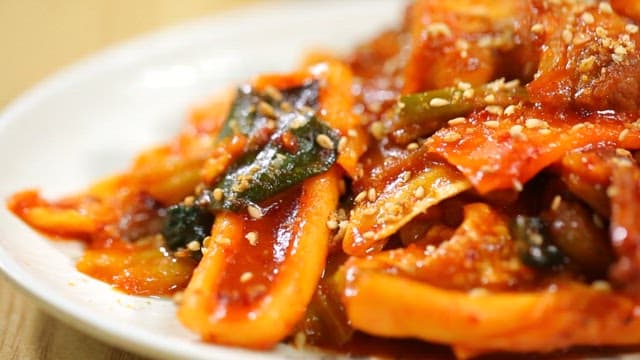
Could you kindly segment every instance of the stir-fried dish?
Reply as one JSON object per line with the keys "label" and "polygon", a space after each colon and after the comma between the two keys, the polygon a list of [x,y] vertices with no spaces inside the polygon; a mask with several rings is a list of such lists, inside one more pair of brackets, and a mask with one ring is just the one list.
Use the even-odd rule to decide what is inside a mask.
{"label": "stir-fried dish", "polygon": [[640,3],[634,0],[589,1],[585,0],[417,0],[409,6],[401,22],[342,57],[323,53],[310,54],[292,73],[262,75],[194,110],[180,134],[168,144],[141,153],[128,171],[100,182],[80,194],[49,202],[36,191],[19,192],[8,201],[9,208],[30,226],[51,236],[85,240],[87,248],[77,269],[132,295],[175,295],[180,322],[209,342],[267,350],[281,341],[339,347],[363,333],[375,338],[410,338],[450,346],[459,358],[495,352],[547,352],[579,346],[640,345],[640,126]]}

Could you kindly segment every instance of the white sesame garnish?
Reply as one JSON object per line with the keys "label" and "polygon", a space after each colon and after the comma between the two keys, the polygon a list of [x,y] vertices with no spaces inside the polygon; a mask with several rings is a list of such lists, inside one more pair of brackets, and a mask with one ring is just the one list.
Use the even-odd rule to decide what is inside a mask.
{"label": "white sesame garnish", "polygon": [[216,201],[220,201],[223,199],[224,195],[223,190],[219,188],[215,188],[213,191],[213,196]]}
{"label": "white sesame garnish", "polygon": [[504,113],[506,115],[511,115],[515,114],[517,107],[516,105],[509,105],[505,108]]}
{"label": "white sesame garnish", "polygon": [[535,23],[531,28],[531,32],[535,33],[536,34],[540,34],[544,32],[545,30],[544,25],[539,23]]}
{"label": "white sesame garnish", "polygon": [[341,137],[338,143],[338,150],[339,152],[343,152],[346,150],[348,141],[347,138],[347,137],[342,136],[344,137]]}
{"label": "white sesame garnish", "polygon": [[334,142],[325,134],[321,134],[317,135],[316,140],[317,144],[321,146],[323,148],[332,150],[335,146]]}
{"label": "white sesame garnish", "polygon": [[489,104],[495,103],[496,99],[495,95],[493,94],[489,94],[484,97],[484,101]]}
{"label": "white sesame garnish", "polygon": [[406,146],[406,148],[407,150],[412,151],[418,149],[419,147],[418,143],[414,142],[410,143]]}
{"label": "white sesame garnish", "polygon": [[367,193],[366,191],[362,191],[356,196],[354,201],[357,202],[361,202],[367,197]]}
{"label": "white sesame garnish", "polygon": [[245,239],[250,243],[250,245],[254,246],[257,244],[258,238],[258,233],[254,231],[253,231],[251,232],[250,232],[245,235]]}
{"label": "white sesame garnish", "polygon": [[578,67],[578,71],[583,73],[591,71],[593,69],[596,59],[593,55],[581,60],[579,63]]}
{"label": "white sesame garnish", "polygon": [[251,205],[250,205],[247,207],[247,211],[250,216],[255,219],[259,219],[263,216],[262,212],[258,207]]}
{"label": "white sesame garnish", "polygon": [[593,24],[595,21],[595,19],[593,15],[589,12],[586,12],[581,15],[581,19],[587,24]]}
{"label": "white sesame garnish", "polygon": [[614,13],[611,5],[607,2],[601,2],[598,8],[600,12],[608,14]]}
{"label": "white sesame garnish", "polygon": [[253,273],[251,272],[245,272],[241,274],[240,278],[240,282],[244,283],[250,281],[253,277]]}
{"label": "white sesame garnish", "polygon": [[512,138],[515,138],[523,140],[527,138],[523,132],[523,126],[518,124],[519,125],[514,125],[509,129],[509,133]]}
{"label": "white sesame garnish", "polygon": [[362,235],[364,239],[370,240],[375,238],[375,233],[372,231],[367,231]]}
{"label": "white sesame garnish", "polygon": [[230,245],[231,244],[231,240],[228,238],[219,236],[214,238],[214,242],[219,245],[226,246]]}
{"label": "white sesame garnish", "polygon": [[384,138],[385,134],[385,129],[384,124],[380,121],[376,121],[371,124],[369,129],[371,133],[376,140],[380,140]]}
{"label": "white sesame garnish", "polygon": [[572,41],[573,37],[573,33],[568,29],[564,29],[562,33],[562,40],[563,40],[565,44],[570,44]]}
{"label": "white sesame garnish", "polygon": [[625,30],[627,33],[634,34],[638,33],[640,31],[640,27],[638,25],[632,24],[628,24],[625,26]]}
{"label": "white sesame garnish", "polygon": [[629,133],[629,129],[624,129],[619,133],[618,140],[623,142]]}
{"label": "white sesame garnish", "polygon": [[514,188],[517,192],[521,192],[523,189],[523,185],[518,179],[514,179],[512,183]]}
{"label": "white sesame garnish", "polygon": [[376,200],[377,196],[376,190],[374,188],[370,188],[367,193],[367,198],[370,202],[374,202]]}
{"label": "white sesame garnish", "polygon": [[420,186],[416,188],[413,193],[416,198],[423,198],[425,195],[425,189],[421,186]]}
{"label": "white sesame garnish", "polygon": [[499,122],[496,120],[488,120],[483,123],[486,127],[495,129],[499,127]]}
{"label": "white sesame garnish", "polygon": [[599,291],[606,292],[610,292],[612,288],[609,282],[602,280],[595,280],[591,285],[592,289]]}
{"label": "white sesame garnish", "polygon": [[547,127],[548,125],[545,121],[535,118],[530,118],[525,121],[525,127],[529,129],[542,128]]}
{"label": "white sesame garnish", "polygon": [[450,101],[442,98],[434,98],[429,101],[429,105],[432,107],[441,107],[445,106],[450,105]]}
{"label": "white sesame garnish", "polygon": [[448,124],[451,126],[460,125],[465,124],[467,120],[463,117],[458,117],[453,119],[452,119],[448,121]]}
{"label": "white sesame garnish", "polygon": [[328,229],[333,230],[338,229],[339,225],[338,221],[334,219],[330,219],[332,220],[328,220],[326,224]]}
{"label": "white sesame garnish", "polygon": [[553,199],[550,208],[552,209],[550,210],[556,211],[558,210],[562,202],[562,198],[560,195],[556,195]]}
{"label": "white sesame garnish", "polygon": [[496,115],[502,115],[504,111],[504,109],[502,106],[496,105],[490,105],[485,107],[485,110],[491,114]]}
{"label": "white sesame garnish", "polygon": [[201,245],[198,241],[194,240],[193,240],[186,245],[187,249],[191,251],[199,251],[201,247]]}
{"label": "white sesame garnish", "polygon": [[433,23],[426,26],[426,30],[427,34],[431,37],[443,36],[448,37],[452,36],[452,33],[448,25],[444,23],[438,22],[434,23]]}
{"label": "white sesame garnish", "polygon": [[448,142],[453,142],[457,141],[463,137],[457,132],[454,131],[450,131],[443,135],[443,141]]}
{"label": "white sesame garnish", "polygon": [[258,111],[265,116],[272,118],[276,118],[275,110],[271,105],[263,101],[261,101],[258,105]]}

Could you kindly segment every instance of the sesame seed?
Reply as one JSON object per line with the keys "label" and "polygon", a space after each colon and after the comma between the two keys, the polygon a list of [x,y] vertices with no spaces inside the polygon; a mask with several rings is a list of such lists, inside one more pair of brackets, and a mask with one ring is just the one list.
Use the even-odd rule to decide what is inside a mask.
{"label": "sesame seed", "polygon": [[214,240],[215,243],[222,246],[227,246],[231,244],[231,240],[229,238],[225,237],[216,237]]}
{"label": "sesame seed", "polygon": [[364,239],[370,240],[375,238],[375,233],[372,231],[367,231],[362,235]]}
{"label": "sesame seed", "polygon": [[438,22],[430,24],[426,27],[427,34],[432,37],[443,36],[448,37],[452,36],[452,33],[448,25],[444,23]]}
{"label": "sesame seed", "polygon": [[581,19],[587,24],[593,24],[595,21],[595,19],[593,15],[589,12],[586,12],[581,15]]}
{"label": "sesame seed", "polygon": [[495,129],[499,127],[499,122],[496,120],[488,120],[483,123],[486,127]]}
{"label": "sesame seed", "polygon": [[578,131],[585,127],[586,125],[583,123],[580,123],[573,125],[571,129],[573,131]]}
{"label": "sesame seed", "polygon": [[374,188],[370,188],[367,193],[367,198],[370,202],[374,202],[376,200],[377,196],[376,191]]}
{"label": "sesame seed", "polygon": [[347,135],[350,137],[356,137],[358,134],[356,130],[354,129],[350,129],[347,131]]}
{"label": "sesame seed", "polygon": [[485,106],[485,110],[491,114],[496,115],[502,115],[503,111],[504,113],[504,109],[502,106],[496,105],[490,105],[486,107]]}
{"label": "sesame seed", "polygon": [[366,191],[362,191],[356,196],[354,201],[357,202],[362,202],[367,196],[367,195]]}
{"label": "sesame seed", "polygon": [[258,111],[262,114],[266,116],[271,118],[275,118],[276,116],[274,108],[269,104],[263,101],[260,101],[258,105]]}
{"label": "sesame seed", "polygon": [[505,108],[504,113],[506,115],[511,115],[515,114],[517,107],[516,105],[509,105]]}
{"label": "sesame seed", "polygon": [[291,112],[293,109],[292,105],[288,102],[286,101],[282,101],[279,106],[281,110],[287,112]]}
{"label": "sesame seed", "polygon": [[578,71],[584,73],[584,72],[588,72],[592,70],[595,63],[596,59],[593,55],[581,60],[578,66]]}
{"label": "sesame seed", "polygon": [[611,197],[615,197],[619,192],[617,187],[612,185],[607,188],[606,191],[607,196],[611,198]]}
{"label": "sesame seed", "polygon": [[523,134],[522,129],[523,131],[523,126],[518,124],[513,126],[509,129],[509,133],[512,138],[516,138],[518,139],[525,140],[526,138],[525,134]]}
{"label": "sesame seed", "polygon": [[472,85],[470,83],[461,81],[457,83],[457,87],[462,90],[468,90],[472,88]]}
{"label": "sesame seed", "polygon": [[421,186],[420,186],[416,188],[413,193],[416,198],[423,198],[425,195],[425,189]]}
{"label": "sesame seed", "polygon": [[414,142],[410,143],[406,146],[406,148],[407,150],[412,151],[418,149],[419,147],[418,143]]}
{"label": "sesame seed", "polygon": [[610,292],[612,288],[609,282],[602,280],[596,280],[591,284],[591,288],[597,291],[608,292]]}
{"label": "sesame seed", "polygon": [[369,130],[370,132],[376,140],[380,140],[384,138],[386,132],[385,129],[384,124],[380,121],[374,121],[370,126]]}
{"label": "sesame seed", "polygon": [[614,13],[611,5],[607,2],[601,2],[598,7],[600,12],[608,14]]}
{"label": "sesame seed", "polygon": [[374,207],[367,207],[361,212],[365,215],[371,216],[372,215],[376,214],[378,210]]}
{"label": "sesame seed", "polygon": [[631,156],[631,154],[628,150],[620,148],[617,148],[616,151],[616,155],[621,156]]}
{"label": "sesame seed", "polygon": [[224,195],[223,190],[219,188],[215,188],[213,191],[213,196],[216,201],[220,201],[223,199]]}
{"label": "sesame seed", "polygon": [[573,37],[573,33],[568,29],[564,29],[562,33],[562,39],[565,43],[566,44],[570,44],[572,41]]}
{"label": "sesame seed", "polygon": [[333,220],[328,220],[326,224],[328,229],[333,230],[338,229],[339,225],[338,221],[331,219]]}
{"label": "sesame seed", "polygon": [[625,30],[627,33],[634,34],[638,33],[640,31],[640,27],[638,25],[632,24],[628,24],[625,26]]}
{"label": "sesame seed", "polygon": [[469,89],[465,89],[463,92],[463,96],[465,99],[469,99],[473,98],[475,94],[475,90],[471,88]]}
{"label": "sesame seed", "polygon": [[316,140],[317,144],[321,146],[323,148],[333,150],[335,145],[332,140],[325,134],[321,134],[317,135]]}
{"label": "sesame seed", "polygon": [[615,53],[614,52],[611,57],[614,62],[618,63],[622,63],[624,60],[624,55],[619,54]]}
{"label": "sesame seed", "polygon": [[468,293],[469,297],[478,297],[485,296],[489,294],[489,292],[487,289],[483,288],[472,288]]}
{"label": "sesame seed", "polygon": [[254,246],[257,244],[258,238],[258,233],[255,231],[251,231],[253,232],[250,232],[245,235],[245,239],[250,243],[250,245]]}
{"label": "sesame seed", "polygon": [[459,117],[452,119],[448,121],[448,124],[452,126],[465,124],[467,120],[463,117]]}
{"label": "sesame seed", "polygon": [[531,28],[531,32],[535,33],[536,34],[540,34],[544,32],[545,30],[544,25],[539,23],[535,23]]}
{"label": "sesame seed", "polygon": [[562,201],[562,197],[560,195],[556,195],[553,199],[550,206],[551,210],[556,211],[558,210],[560,206]]}
{"label": "sesame seed", "polygon": [[445,106],[450,105],[451,102],[448,100],[441,98],[434,98],[429,101],[429,105],[432,107],[441,107]]}
{"label": "sesame seed", "polygon": [[243,283],[250,281],[253,277],[253,273],[251,272],[245,272],[241,274],[240,278],[240,282]]}
{"label": "sesame seed", "polygon": [[620,55],[626,55],[627,53],[627,49],[624,47],[620,45],[617,45],[614,49],[614,53]]}
{"label": "sesame seed", "polygon": [[597,26],[595,32],[596,30],[596,35],[601,38],[605,38],[608,36],[608,32],[603,27],[599,26]]}
{"label": "sesame seed", "polygon": [[543,128],[538,130],[538,133],[542,135],[549,135],[553,132],[549,129],[547,128]]}
{"label": "sesame seed", "polygon": [[343,136],[344,137],[341,137],[338,143],[338,150],[339,152],[343,152],[346,150],[347,146],[347,142],[348,142],[347,138]]}
{"label": "sesame seed", "polygon": [[525,121],[525,127],[529,129],[531,129],[547,127],[548,125],[545,121],[535,118],[530,118]]}
{"label": "sesame seed", "polygon": [[188,250],[193,251],[199,251],[201,247],[201,245],[198,241],[194,240],[190,242],[186,246]]}
{"label": "sesame seed", "polygon": [[307,123],[307,118],[301,115],[298,115],[291,121],[289,127],[292,129],[297,129],[303,126]]}
{"label": "sesame seed", "polygon": [[523,185],[518,179],[514,179],[512,183],[513,183],[513,187],[516,191],[521,192],[523,189]]}
{"label": "sesame seed", "polygon": [[454,131],[448,131],[443,137],[443,141],[448,142],[454,142],[462,138],[462,136],[458,133]]}
{"label": "sesame seed", "polygon": [[484,101],[489,104],[494,103],[496,100],[496,98],[494,94],[489,94],[484,97]]}
{"label": "sesame seed", "polygon": [[264,89],[264,93],[272,99],[279,102],[282,101],[283,97],[281,92],[273,86],[269,85]]}
{"label": "sesame seed", "polygon": [[187,196],[183,201],[184,205],[190,206],[194,204],[195,200],[194,196]]}
{"label": "sesame seed", "polygon": [[247,208],[248,213],[251,217],[255,219],[259,219],[263,216],[262,212],[258,207],[251,205],[250,204]]}
{"label": "sesame seed", "polygon": [[619,133],[618,140],[623,142],[629,133],[629,129],[624,129]]}

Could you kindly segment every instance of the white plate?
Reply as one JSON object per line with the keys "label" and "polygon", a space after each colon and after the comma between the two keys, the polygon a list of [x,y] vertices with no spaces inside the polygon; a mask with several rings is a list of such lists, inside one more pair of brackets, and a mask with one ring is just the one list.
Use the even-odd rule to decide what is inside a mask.
{"label": "white plate", "polygon": [[[146,147],[169,139],[179,128],[191,106],[224,87],[262,72],[291,69],[305,51],[317,45],[344,50],[400,19],[404,2],[363,0],[349,1],[319,1],[272,2],[203,19],[138,39],[100,53],[56,75],[17,100],[0,115],[0,199],[5,200],[10,194],[28,187],[38,187],[50,198],[78,191],[101,177],[127,168],[135,154]],[[302,354],[282,345],[272,352],[263,353],[204,344],[177,322],[173,303],[167,300],[133,297],[113,291],[111,287],[77,272],[74,263],[81,250],[78,244],[53,242],[34,232],[0,206],[0,269],[54,316],[109,343],[148,356],[160,358],[185,358],[198,359],[308,358],[308,354]]]}

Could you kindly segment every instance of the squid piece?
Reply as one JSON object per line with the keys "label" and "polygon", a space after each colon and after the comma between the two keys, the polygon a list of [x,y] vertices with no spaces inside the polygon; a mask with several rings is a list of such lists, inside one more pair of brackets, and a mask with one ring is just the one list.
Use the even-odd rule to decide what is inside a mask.
{"label": "squid piece", "polygon": [[[620,112],[629,111],[637,111],[640,107],[640,54],[637,49],[640,39],[640,34],[636,25],[615,13],[609,4],[598,2],[577,1],[556,3],[543,2],[549,6],[542,5],[538,6],[540,15],[536,18],[536,33],[542,54],[536,77],[528,86],[532,101],[554,108],[568,108],[593,111],[615,109]],[[633,13],[638,5],[626,7]]]}
{"label": "squid piece", "polygon": [[637,313],[637,303],[630,298],[601,288],[587,286],[563,277],[546,286],[535,285],[546,282],[520,263],[515,247],[508,233],[507,225],[501,216],[484,204],[470,204],[465,209],[465,220],[450,240],[444,242],[434,249],[418,249],[416,245],[363,258],[351,258],[341,270],[346,283],[343,298],[348,317],[355,328],[370,334],[387,337],[413,337],[428,341],[452,345],[458,356],[464,357],[495,351],[542,352],[566,348],[576,345],[625,345],[640,342],[640,317]]}
{"label": "squid piece", "polygon": [[257,214],[253,210],[252,215],[223,212],[217,214],[210,239],[206,241],[204,254],[184,294],[183,301],[179,308],[178,315],[183,324],[201,335],[203,339],[217,343],[254,348],[269,348],[290,334],[303,315],[317,285],[324,268],[328,249],[329,230],[325,223],[338,204],[340,171],[335,167],[330,171],[307,180],[299,187],[291,189],[263,205],[262,214]]}
{"label": "squid piece", "polygon": [[613,146],[628,149],[640,149],[640,123],[636,122],[638,117],[622,113],[608,115],[595,113],[587,115],[579,115],[569,112],[552,112],[539,109],[534,106],[523,105],[512,108],[500,115],[492,113],[487,110],[471,114],[464,122],[439,130],[427,142],[430,150],[441,155],[467,177],[479,192],[484,193],[499,189],[519,188],[544,168],[560,160],[566,153],[585,146],[607,143]]}
{"label": "squid piece", "polygon": [[461,80],[476,86],[500,77],[530,79],[537,63],[537,55],[528,51],[533,47],[527,45],[530,39],[531,15],[532,10],[529,0],[513,0],[497,2],[489,0],[466,0],[456,1],[422,0],[415,3],[410,11],[409,17],[410,31],[412,38],[412,49],[404,74],[405,83],[403,93],[410,93],[453,86]]}
{"label": "squid piece", "polygon": [[385,243],[387,238],[412,219],[432,206],[446,199],[454,196],[470,188],[470,183],[456,170],[437,156],[429,153],[423,148],[417,151],[396,170],[397,174],[383,183],[380,189],[372,188],[364,192],[364,199],[356,204],[350,219],[349,225],[343,241],[343,250],[349,255],[361,255],[381,250]]}

